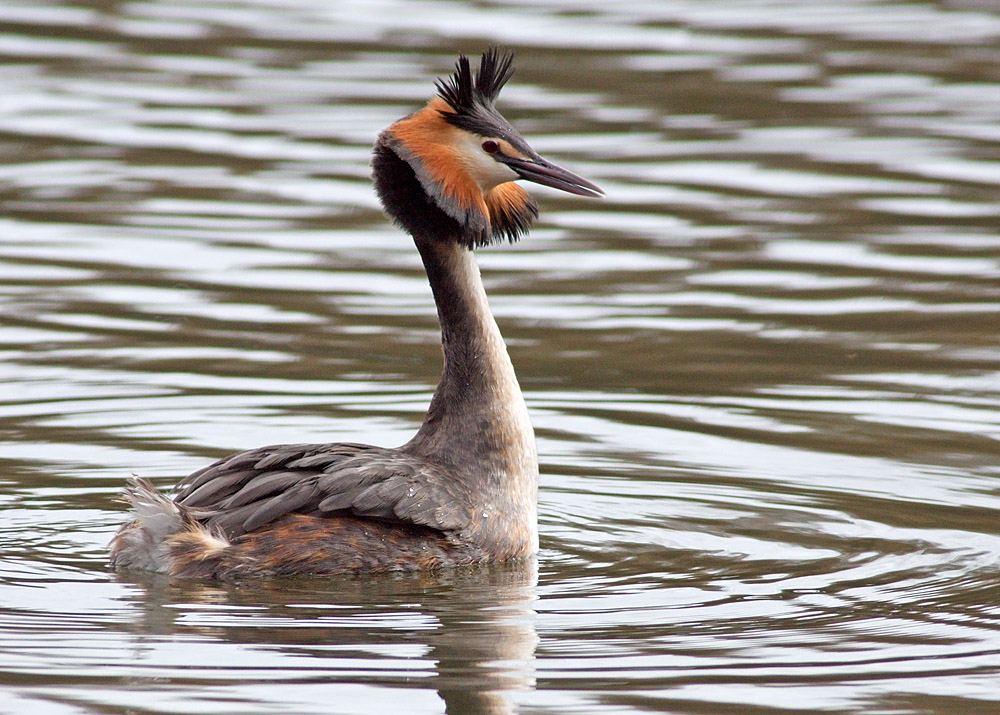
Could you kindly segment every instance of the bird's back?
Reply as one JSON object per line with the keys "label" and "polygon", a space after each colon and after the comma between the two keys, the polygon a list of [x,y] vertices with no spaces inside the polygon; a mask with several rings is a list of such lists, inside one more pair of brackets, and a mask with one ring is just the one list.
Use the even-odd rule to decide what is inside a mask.
{"label": "bird's back", "polygon": [[477,505],[464,480],[444,466],[402,451],[357,444],[301,444],[264,447],[232,455],[192,474],[179,483],[172,501],[143,480],[134,480],[127,494],[138,516],[117,535],[112,546],[112,564],[119,568],[140,568],[185,577],[231,577],[293,573],[329,573],[423,569],[487,560],[491,557],[474,538]]}

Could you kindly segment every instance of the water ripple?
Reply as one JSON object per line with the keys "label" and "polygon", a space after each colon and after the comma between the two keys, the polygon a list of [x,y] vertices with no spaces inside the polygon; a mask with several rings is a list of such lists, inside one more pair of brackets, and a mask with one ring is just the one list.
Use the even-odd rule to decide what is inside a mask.
{"label": "water ripple", "polygon": [[[12,686],[0,694],[0,710],[368,711],[453,712],[777,711],[981,713],[995,703],[1000,621],[996,603],[1000,354],[996,325],[1000,247],[997,229],[999,15],[988,3],[627,1],[601,7],[579,0],[480,4],[242,0],[223,4],[144,1],[125,4],[6,2],[0,9],[0,143],[7,159],[0,168],[0,388],[0,453],[5,491],[0,497],[0,668]],[[541,462],[539,570],[503,569],[406,577],[226,586],[112,578],[105,568],[106,543],[125,516],[112,497],[133,470],[163,485],[229,451],[264,443],[339,440],[402,444],[420,421],[441,367],[432,299],[412,244],[382,217],[368,179],[371,144],[381,127],[420,106],[460,49],[471,53],[488,42],[514,46],[520,69],[499,104],[539,151],[595,180],[609,192],[601,204],[537,188],[541,217],[529,240],[480,252],[485,280],[537,429]]]}

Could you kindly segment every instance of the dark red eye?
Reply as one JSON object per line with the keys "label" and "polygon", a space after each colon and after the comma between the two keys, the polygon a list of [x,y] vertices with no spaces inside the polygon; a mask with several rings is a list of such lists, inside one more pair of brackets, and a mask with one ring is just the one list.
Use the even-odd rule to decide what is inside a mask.
{"label": "dark red eye", "polygon": [[494,154],[498,152],[500,148],[498,142],[491,140],[485,140],[482,144],[482,149],[486,152],[490,154]]}

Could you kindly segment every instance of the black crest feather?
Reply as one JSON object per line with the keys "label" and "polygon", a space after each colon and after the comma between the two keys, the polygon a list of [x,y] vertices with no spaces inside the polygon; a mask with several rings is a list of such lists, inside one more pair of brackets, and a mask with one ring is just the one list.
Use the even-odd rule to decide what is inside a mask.
{"label": "black crest feather", "polygon": [[[439,182],[426,176],[422,160],[395,139],[390,130],[382,135],[376,145],[373,166],[376,189],[387,212],[396,222],[415,237],[457,242],[471,249],[506,240],[513,242],[527,232],[538,213],[537,203],[528,195],[517,201],[487,201],[488,216],[482,215],[480,208],[461,205],[444,191]],[[450,124],[476,135],[503,139],[527,156],[533,155],[532,150],[494,106],[500,91],[513,75],[513,53],[493,47],[483,53],[477,70],[473,73],[468,56],[460,55],[453,75],[436,81],[437,93],[448,105],[448,109],[440,109],[440,115]]]}
{"label": "black crest feather", "polygon": [[462,54],[457,61],[455,73],[446,79],[439,79],[436,83],[439,94],[459,116],[475,115],[479,109],[492,109],[500,91],[513,74],[513,53],[506,51],[502,52],[493,46],[482,54],[479,68],[473,76],[468,57]]}

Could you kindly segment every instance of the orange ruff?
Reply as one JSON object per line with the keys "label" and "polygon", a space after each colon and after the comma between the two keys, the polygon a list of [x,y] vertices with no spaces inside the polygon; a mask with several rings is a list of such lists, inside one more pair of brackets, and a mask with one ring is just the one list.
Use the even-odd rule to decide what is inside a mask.
{"label": "orange ruff", "polygon": [[459,141],[464,132],[448,123],[440,112],[455,113],[442,98],[433,98],[423,109],[393,125],[392,133],[422,164],[429,177],[441,187],[441,192],[453,200],[465,211],[476,210],[488,220],[489,212],[481,190],[475,181],[465,169],[465,161],[458,147]]}
{"label": "orange ruff", "polygon": [[503,224],[505,218],[509,223],[517,216],[525,213],[526,207],[532,200],[529,194],[520,186],[513,182],[508,182],[499,185],[488,191],[485,196],[485,203],[488,208],[491,225]]}

